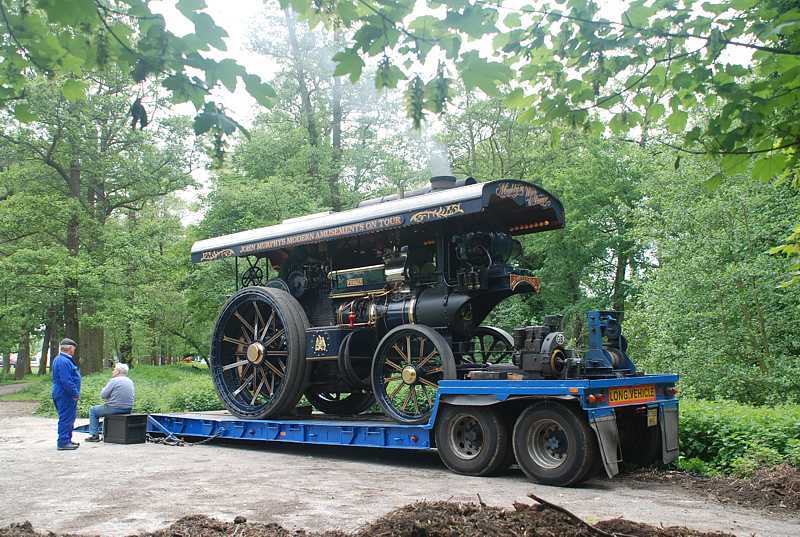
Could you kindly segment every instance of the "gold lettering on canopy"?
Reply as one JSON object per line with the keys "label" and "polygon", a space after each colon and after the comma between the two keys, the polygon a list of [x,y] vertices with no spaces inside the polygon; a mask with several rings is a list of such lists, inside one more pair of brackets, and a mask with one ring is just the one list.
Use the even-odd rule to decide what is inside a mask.
{"label": "gold lettering on canopy", "polygon": [[459,214],[464,214],[464,210],[460,203],[453,204],[432,209],[425,210],[418,212],[411,216],[410,223],[415,224],[423,223],[428,221],[446,218]]}
{"label": "gold lettering on canopy", "polygon": [[402,216],[393,216],[373,220],[340,226],[328,229],[311,231],[304,233],[246,244],[240,247],[240,254],[246,254],[277,249],[302,244],[319,242],[333,238],[377,231],[402,225]]}
{"label": "gold lettering on canopy", "polygon": [[540,192],[534,187],[530,185],[514,183],[500,183],[496,189],[496,195],[501,198],[524,198],[526,206],[533,206],[549,207],[551,203],[550,197]]}

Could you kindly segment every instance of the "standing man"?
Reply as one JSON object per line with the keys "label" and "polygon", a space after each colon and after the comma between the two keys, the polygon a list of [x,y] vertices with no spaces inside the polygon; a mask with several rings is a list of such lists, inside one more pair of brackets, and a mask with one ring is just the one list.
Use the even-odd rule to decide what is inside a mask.
{"label": "standing man", "polygon": [[72,442],[72,433],[77,413],[77,403],[80,395],[81,379],[79,370],[74,361],[74,356],[77,345],[72,339],[66,338],[60,342],[60,352],[54,360],[51,367],[52,377],[52,396],[58,416],[58,433],[57,450],[73,450],[78,448],[79,444]]}
{"label": "standing man", "polygon": [[127,376],[129,368],[127,364],[117,363],[112,372],[112,377],[101,391],[100,395],[105,404],[92,406],[89,413],[90,421],[90,430],[91,436],[85,440],[89,442],[98,442],[100,438],[99,418],[116,414],[131,414],[135,396],[134,382]]}

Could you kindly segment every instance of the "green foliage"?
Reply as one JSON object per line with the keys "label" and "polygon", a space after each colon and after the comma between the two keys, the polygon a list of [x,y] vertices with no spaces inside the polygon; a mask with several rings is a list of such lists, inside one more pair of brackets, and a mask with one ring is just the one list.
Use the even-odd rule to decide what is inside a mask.
{"label": "green foliage", "polygon": [[697,457],[687,458],[680,457],[677,462],[677,466],[684,471],[701,475],[712,475],[717,472],[705,462]]}
{"label": "green foliage", "polygon": [[800,436],[800,405],[780,405],[773,407],[755,407],[727,401],[712,402],[682,398],[681,402],[680,417],[681,468],[706,474],[713,471],[746,475],[761,466],[777,464],[785,460],[796,465]]}
{"label": "green foliage", "polygon": [[787,286],[800,284],[800,225],[796,225],[784,244],[775,247],[770,250],[770,253],[788,258],[793,260],[788,273],[787,274],[788,278],[784,281],[783,285]]}
{"label": "green foliage", "polygon": [[800,468],[800,439],[791,439],[787,444],[787,461],[792,465],[796,467]]}
{"label": "green foliage", "polygon": [[785,234],[800,210],[800,198],[789,186],[754,183],[741,177],[728,177],[727,188],[708,193],[701,187],[706,164],[688,161],[681,167],[682,183],[667,174],[652,175],[644,188],[647,200],[639,207],[637,241],[650,246],[650,257],[658,261],[647,265],[633,282],[636,292],[625,325],[637,365],[648,370],[673,371],[681,375],[683,392],[694,397],[731,399],[758,404],[796,401],[800,394],[800,383],[796,374],[800,362],[795,331],[800,319],[796,306],[800,293],[796,287],[780,287],[789,262],[766,254],[773,242]]}
{"label": "green foliage", "polygon": [[[453,60],[466,89],[478,88],[494,97],[503,85],[513,80],[517,90],[528,96],[529,113],[523,119],[544,125],[559,119],[590,129],[599,110],[608,110],[613,117],[608,126],[614,134],[623,136],[635,130],[663,129],[664,140],[675,134],[692,150],[739,160],[758,158],[753,177],[771,177],[791,171],[797,164],[799,98],[795,90],[800,39],[800,10],[793,3],[777,0],[755,3],[730,1],[714,4],[692,0],[678,4],[654,0],[633,1],[617,21],[605,18],[599,1],[565,0],[552,7],[531,1],[514,7],[477,1],[427,2],[428,8],[441,8],[437,16],[425,15],[406,21],[417,3],[408,0],[370,7],[341,3],[327,10],[308,0],[297,0],[291,5],[312,21],[320,17],[341,20],[355,30],[349,50],[338,55],[340,73],[358,79],[358,58],[390,53],[408,60],[404,74],[410,96],[418,85],[410,75],[429,59],[443,55]],[[483,57],[462,42],[481,38],[494,45],[489,57]],[[689,117],[701,103],[715,108],[707,118]],[[414,99],[408,115],[416,120],[422,111],[422,103]]]}
{"label": "green foliage", "polygon": [[[68,101],[77,102],[84,99],[91,84],[79,79],[83,73],[103,70],[112,64],[139,82],[152,78],[161,80],[175,102],[192,102],[197,110],[201,110],[213,89],[221,84],[230,91],[236,90],[238,78],[259,104],[269,107],[275,94],[274,89],[256,75],[249,73],[235,60],[228,58],[217,61],[211,57],[226,50],[225,39],[228,35],[205,11],[205,0],[182,0],[177,3],[177,10],[194,25],[194,32],[179,36],[167,29],[164,17],[152,11],[148,3],[137,0],[124,0],[111,6],[104,2],[89,0],[43,0],[36,2],[17,0],[3,3],[0,9],[6,37],[0,45],[4,68],[0,74],[0,106],[25,96],[32,86],[31,73],[62,81],[61,92]],[[30,121],[39,116],[23,108],[16,108],[16,115],[22,121]],[[197,124],[203,133],[213,128],[206,120]]]}
{"label": "green foliage", "polygon": [[[136,397],[133,411],[138,413],[177,412],[219,410],[223,408],[214,388],[208,370],[191,365],[180,364],[171,366],[151,366],[143,365],[132,368],[129,374],[135,385]],[[98,395],[110,378],[110,372],[107,370],[85,376],[82,380],[81,394],[78,406],[79,417],[86,418],[91,406],[103,403]],[[55,416],[55,411],[50,394],[50,382],[44,382],[29,390],[24,394],[26,399],[34,399],[38,401],[37,414]]]}

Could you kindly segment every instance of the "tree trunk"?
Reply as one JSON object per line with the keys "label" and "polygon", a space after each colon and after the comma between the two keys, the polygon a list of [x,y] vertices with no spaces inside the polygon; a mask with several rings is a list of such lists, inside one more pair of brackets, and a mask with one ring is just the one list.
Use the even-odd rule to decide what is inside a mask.
{"label": "tree trunk", "polygon": [[[69,179],[70,197],[76,205],[73,209],[69,219],[67,231],[67,247],[69,256],[77,263],[77,259],[79,252],[79,216],[77,204],[80,197],[80,165],[79,161],[73,161],[69,173]],[[75,360],[79,360],[80,344],[78,301],[78,280],[73,277],[68,277],[65,282],[64,314],[65,326],[65,336],[74,340],[79,343],[78,349],[76,349]]]}
{"label": "tree trunk", "polygon": [[[584,317],[582,313],[575,313],[572,319],[572,335],[575,340],[578,347],[583,347],[583,337]],[[577,304],[580,300],[581,296],[579,275],[575,273],[569,273],[567,278],[569,293],[571,297],[571,304]]]}
{"label": "tree trunk", "polygon": [[[39,364],[38,375],[45,375],[48,367],[48,353],[51,347],[51,340],[55,338],[54,332],[56,319],[55,308],[51,305],[47,311],[47,319],[42,343],[40,360]],[[51,358],[55,355],[51,354]]]}
{"label": "tree trunk", "polygon": [[81,337],[80,343],[83,350],[81,355],[80,366],[81,373],[84,375],[103,370],[103,364],[104,331],[102,327],[88,327],[84,325],[80,329]]}
{"label": "tree trunk", "polygon": [[[342,151],[342,123],[343,119],[342,100],[342,84],[339,78],[334,76],[332,82],[332,104],[331,102],[332,116],[331,134],[332,140],[332,171],[328,178],[330,193],[330,205],[333,210],[339,212],[342,208],[340,188],[340,174]],[[334,32],[334,42],[336,47],[340,49],[343,42],[343,36],[338,30]]]}
{"label": "tree trunk", "polygon": [[121,362],[126,364],[130,367],[132,367],[133,358],[132,353],[133,342],[132,341],[133,336],[132,331],[132,322],[128,321],[126,324],[123,336],[123,340],[119,348]]}
{"label": "tree trunk", "polygon": [[617,259],[614,278],[612,294],[612,308],[620,312],[624,311],[625,293],[625,283],[626,269],[629,256],[627,248],[621,245],[617,253]]}
{"label": "tree trunk", "polygon": [[15,380],[22,380],[29,369],[30,363],[30,335],[28,330],[24,329],[21,333],[16,365],[15,370]]}
{"label": "tree trunk", "polygon": [[52,369],[52,363],[55,358],[58,354],[59,348],[59,343],[61,343],[61,335],[63,331],[61,319],[59,315],[56,315],[55,320],[53,324],[53,330],[50,335],[50,365]]}
{"label": "tree trunk", "polygon": [[148,324],[150,335],[150,359],[151,365],[159,365],[159,350],[158,348],[159,344],[158,339],[156,333],[156,323],[155,319],[151,317],[148,322]]}
{"label": "tree trunk", "polygon": [[[128,317],[126,320],[122,343],[119,348],[120,352],[120,361],[126,364],[130,367],[133,367],[133,355],[132,357],[134,327],[132,318]],[[135,299],[134,280],[134,276],[136,271],[135,260],[131,257],[128,261],[126,269],[128,278],[128,285],[127,292],[128,304],[134,304]],[[127,213],[128,228],[130,232],[136,225],[137,216],[135,211],[131,210]]]}
{"label": "tree trunk", "polygon": [[312,152],[309,165],[309,174],[315,178],[319,176],[318,154],[319,144],[319,133],[307,81],[303,57],[296,34],[296,23],[293,12],[285,8],[284,12],[287,24],[288,38],[292,59],[294,73],[301,99],[302,114],[308,134],[309,144],[312,148]]}
{"label": "tree trunk", "polygon": [[[10,374],[10,352],[6,352],[3,361],[3,377],[5,378],[9,376]],[[2,355],[2,353],[0,353],[0,358]]]}

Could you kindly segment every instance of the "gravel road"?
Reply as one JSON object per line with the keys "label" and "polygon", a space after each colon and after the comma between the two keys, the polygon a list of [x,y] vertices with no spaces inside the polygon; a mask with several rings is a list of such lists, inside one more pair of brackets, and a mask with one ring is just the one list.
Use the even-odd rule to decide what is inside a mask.
{"label": "gravel road", "polygon": [[290,529],[353,529],[395,508],[421,499],[475,501],[478,495],[489,505],[510,507],[513,501],[525,501],[529,491],[567,508],[591,522],[619,516],[652,524],[681,525],[704,530],[723,530],[743,536],[794,537],[800,534],[800,518],[722,504],[702,498],[676,485],[655,483],[650,486],[625,480],[595,480],[582,487],[566,489],[531,484],[517,470],[496,478],[472,478],[449,473],[433,453],[402,453],[364,448],[223,444],[183,447],[148,445],[83,444],[76,452],[55,450],[56,422],[52,419],[29,416],[32,405],[0,403],[0,526],[29,519],[37,530],[120,536],[158,528],[186,514],[200,513],[228,520],[239,514],[254,522],[276,522]]}

